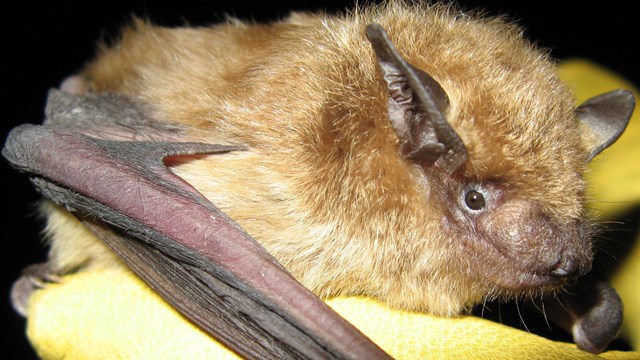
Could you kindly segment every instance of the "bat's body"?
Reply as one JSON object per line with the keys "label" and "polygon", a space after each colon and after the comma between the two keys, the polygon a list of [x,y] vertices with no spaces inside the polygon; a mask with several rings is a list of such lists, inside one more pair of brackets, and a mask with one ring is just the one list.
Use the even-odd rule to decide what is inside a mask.
{"label": "bat's body", "polygon": [[[244,150],[169,161],[172,170],[243,227],[300,282],[321,297],[359,294],[378,298],[396,307],[447,315],[457,314],[484,300],[496,297],[537,297],[559,290],[567,280],[590,270],[592,226],[584,207],[585,185],[582,175],[589,160],[619,135],[625,125],[616,125],[614,130],[593,130],[589,119],[628,117],[632,100],[619,92],[576,111],[572,93],[558,79],[552,61],[522,38],[519,29],[498,19],[478,19],[443,7],[411,7],[393,4],[340,17],[298,14],[273,25],[249,25],[235,21],[209,28],[165,29],[139,21],[124,31],[118,45],[102,51],[80,76],[65,83],[63,90],[73,93],[121,93],[149,106],[154,120],[182,126],[189,141],[239,146]],[[46,204],[51,242],[50,269],[59,274],[85,267],[120,266],[120,260],[74,217],[63,209]],[[444,118],[457,135],[449,139],[437,125],[418,131],[412,126],[433,113]],[[379,30],[371,28],[365,37],[366,24],[380,23],[403,60],[398,60]],[[411,81],[414,72],[428,95],[420,95]],[[437,139],[435,146],[417,146],[423,141]],[[622,116],[609,108],[622,106]]]}
{"label": "bat's body", "polygon": [[[194,126],[193,137],[215,143],[246,145],[249,151],[199,159],[172,169],[238,222],[303,283],[321,296],[358,293],[376,296],[403,307],[452,315],[482,299],[488,290],[465,272],[478,273],[477,265],[452,254],[455,227],[446,232],[446,216],[454,199],[425,180],[421,169],[397,156],[398,141],[387,117],[387,94],[362,29],[374,19],[333,19],[325,26],[321,19],[301,15],[288,22],[269,26],[221,25],[212,29],[161,29],[142,24],[126,32],[119,46],[102,54],[86,71],[91,91],[126,93],[155,106],[156,118]],[[423,16],[406,10],[394,21],[390,13],[380,20],[391,34],[399,34],[394,43],[416,65],[439,80],[452,100],[451,118],[472,154],[466,175],[475,182],[508,177],[519,188],[511,191],[522,199],[535,199],[571,224],[584,216],[582,205],[584,150],[577,133],[579,124],[572,115],[573,97],[559,82],[551,65],[519,38],[515,29],[496,23],[497,30],[475,21],[455,20],[432,11]],[[426,34],[405,33],[404,40],[399,29],[424,27]],[[60,260],[76,267],[79,260],[66,258],[70,253],[60,249]],[[581,263],[585,267],[591,252],[585,241]],[[457,257],[462,261],[455,272],[446,270]],[[448,34],[443,28],[453,25]]]}

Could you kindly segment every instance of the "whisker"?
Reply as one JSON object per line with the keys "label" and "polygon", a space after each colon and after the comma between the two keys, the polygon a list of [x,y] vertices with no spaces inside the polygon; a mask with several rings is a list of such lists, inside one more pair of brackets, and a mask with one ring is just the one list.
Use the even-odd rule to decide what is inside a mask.
{"label": "whisker", "polygon": [[549,322],[548,316],[547,316],[544,304],[544,298],[541,302],[541,307],[542,307],[541,311],[546,324],[549,331],[552,331],[552,328]]}
{"label": "whisker", "polygon": [[484,297],[482,305],[481,315],[480,317],[484,319],[484,312],[486,308],[487,298],[488,297]]}
{"label": "whisker", "polygon": [[527,332],[531,333],[531,332],[527,326],[522,316],[522,314],[519,305],[519,301],[515,301],[515,303],[517,310],[518,315],[522,324],[526,330]]}

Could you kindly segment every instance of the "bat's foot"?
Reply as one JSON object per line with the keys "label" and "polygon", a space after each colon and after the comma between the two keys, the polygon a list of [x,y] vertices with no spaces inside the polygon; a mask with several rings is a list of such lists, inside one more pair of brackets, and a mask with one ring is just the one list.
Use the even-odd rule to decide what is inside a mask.
{"label": "bat's foot", "polygon": [[581,349],[596,354],[600,353],[605,350],[609,343],[616,338],[620,330],[623,318],[623,306],[620,298],[613,288],[602,282],[585,279],[581,279],[572,287],[567,289],[566,293],[557,294],[555,298],[546,299],[544,306],[544,312],[547,318],[572,334],[574,342]]}
{"label": "bat's foot", "polygon": [[608,345],[619,333],[623,318],[623,306],[620,298],[616,291],[611,287],[601,282],[592,282],[589,287],[584,286],[579,294],[573,298],[569,302],[573,307],[576,316],[576,320],[571,329],[574,340],[579,348],[597,354],[601,353]]}
{"label": "bat's foot", "polygon": [[24,317],[26,317],[28,313],[28,303],[32,293],[36,290],[45,287],[46,283],[59,282],[60,279],[51,268],[48,263],[38,263],[26,267],[22,272],[22,276],[17,280],[14,283],[11,290],[11,300],[14,310]]}

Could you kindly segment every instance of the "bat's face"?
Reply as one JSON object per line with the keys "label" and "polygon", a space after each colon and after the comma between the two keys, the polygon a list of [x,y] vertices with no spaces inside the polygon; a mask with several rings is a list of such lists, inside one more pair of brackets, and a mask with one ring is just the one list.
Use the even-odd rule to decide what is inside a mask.
{"label": "bat's face", "polygon": [[450,100],[458,105],[446,114],[466,144],[468,160],[454,173],[440,171],[437,165],[421,169],[429,184],[430,210],[441,214],[439,221],[442,229],[436,239],[449,259],[456,258],[447,265],[466,280],[469,291],[460,295],[461,304],[471,304],[493,297],[534,297],[557,290],[590,270],[593,255],[592,238],[596,228],[584,207],[586,186],[583,175],[588,162],[621,134],[633,110],[633,99],[629,93],[616,91],[594,98],[575,108],[570,93],[558,83],[529,79],[528,84],[532,91],[516,94],[520,102],[494,88],[495,95],[488,94],[474,99],[466,95]]}
{"label": "bat's face", "polygon": [[[512,97],[505,99],[495,88],[497,95],[487,94],[476,100],[465,95],[451,100],[458,106],[447,113],[466,147],[468,159],[456,172],[450,174],[439,170],[437,166],[422,168],[430,188],[431,211],[441,214],[438,220],[441,229],[438,242],[445,248],[449,258],[464,259],[452,261],[454,270],[468,282],[465,305],[493,297],[526,297],[560,289],[567,281],[584,274],[591,268],[593,226],[584,207],[586,186],[583,176],[592,146],[588,144],[570,95],[559,83],[528,80],[534,91],[517,95],[527,100],[518,102]],[[548,97],[545,93],[557,94],[555,99]]]}

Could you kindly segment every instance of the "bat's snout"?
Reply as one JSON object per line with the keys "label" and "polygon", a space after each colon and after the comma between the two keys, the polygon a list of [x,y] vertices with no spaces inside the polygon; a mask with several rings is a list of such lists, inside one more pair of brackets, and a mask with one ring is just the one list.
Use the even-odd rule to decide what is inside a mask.
{"label": "bat's snout", "polygon": [[562,285],[570,280],[583,275],[590,270],[592,250],[588,226],[581,221],[567,222],[560,222],[547,215],[535,204],[525,201],[510,201],[479,221],[479,227],[488,243],[495,249],[495,261],[501,265],[493,276],[499,277],[499,283],[507,287],[521,287],[554,286]]}

